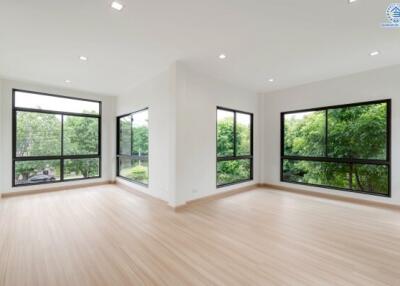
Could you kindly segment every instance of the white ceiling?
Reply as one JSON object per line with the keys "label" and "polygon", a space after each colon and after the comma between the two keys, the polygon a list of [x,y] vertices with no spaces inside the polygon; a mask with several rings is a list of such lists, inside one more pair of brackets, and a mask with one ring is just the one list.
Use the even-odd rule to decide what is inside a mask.
{"label": "white ceiling", "polygon": [[[384,21],[386,8],[393,1],[379,0],[359,0],[350,6],[346,0],[123,0],[124,9],[119,12],[110,8],[111,0],[0,0],[0,77],[31,81],[112,95],[124,93],[142,81],[160,72],[177,59],[199,71],[254,91],[268,91],[400,63],[400,29],[384,29],[379,26]],[[368,56],[372,50],[381,50],[381,55],[374,57]],[[226,53],[228,57],[223,61],[217,58],[220,53]],[[78,60],[82,54],[90,59],[86,63]],[[277,79],[274,83],[267,82],[270,77]],[[66,84],[64,79],[70,79],[72,83]]]}

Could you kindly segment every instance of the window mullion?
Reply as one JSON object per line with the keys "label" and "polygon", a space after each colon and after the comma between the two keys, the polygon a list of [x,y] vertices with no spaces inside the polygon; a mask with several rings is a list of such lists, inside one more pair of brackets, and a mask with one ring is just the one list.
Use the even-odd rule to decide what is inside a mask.
{"label": "window mullion", "polygon": [[133,134],[133,123],[134,119],[133,118],[133,113],[131,116],[131,122],[130,131],[131,135],[130,150],[130,155],[133,156],[133,142],[134,144],[133,139],[134,139]]}
{"label": "window mullion", "polygon": [[63,181],[64,181],[64,158],[63,160],[64,152],[64,114],[61,114],[61,151],[60,168],[60,180]]}
{"label": "window mullion", "polygon": [[233,141],[234,149],[234,155],[232,156],[237,157],[237,145],[236,147],[237,141],[237,127],[236,122],[237,118],[236,114],[237,115],[235,111],[234,114],[234,127],[233,125],[234,129],[233,131],[234,135],[233,137],[234,143]]}
{"label": "window mullion", "polygon": [[325,157],[328,157],[328,129],[328,109],[326,109],[325,112]]}

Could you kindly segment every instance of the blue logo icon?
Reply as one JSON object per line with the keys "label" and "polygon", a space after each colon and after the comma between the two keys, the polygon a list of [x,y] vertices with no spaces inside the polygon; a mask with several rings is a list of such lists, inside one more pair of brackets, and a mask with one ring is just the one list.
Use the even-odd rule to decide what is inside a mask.
{"label": "blue logo icon", "polygon": [[393,3],[389,5],[386,11],[386,15],[389,21],[390,22],[384,23],[382,25],[383,27],[388,28],[400,28],[400,3]]}

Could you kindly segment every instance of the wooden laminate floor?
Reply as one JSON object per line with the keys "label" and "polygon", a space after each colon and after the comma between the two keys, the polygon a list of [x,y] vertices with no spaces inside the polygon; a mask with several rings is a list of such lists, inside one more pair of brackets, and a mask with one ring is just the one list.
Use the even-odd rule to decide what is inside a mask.
{"label": "wooden laminate floor", "polygon": [[74,286],[97,285],[169,285],[174,286],[185,285],[353,285],[400,285],[400,212],[263,189],[259,189],[193,207],[182,212],[175,213],[163,205],[127,192],[114,185],[4,199],[0,201],[0,286],[50,286],[65,285]]}

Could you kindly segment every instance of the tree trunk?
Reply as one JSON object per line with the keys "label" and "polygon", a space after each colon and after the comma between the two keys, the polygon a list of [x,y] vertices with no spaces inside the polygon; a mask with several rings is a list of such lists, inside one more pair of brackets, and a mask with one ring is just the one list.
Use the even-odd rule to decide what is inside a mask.
{"label": "tree trunk", "polygon": [[355,173],[357,183],[360,188],[361,191],[364,191],[364,187],[362,186],[361,181],[357,170],[356,168]]}

